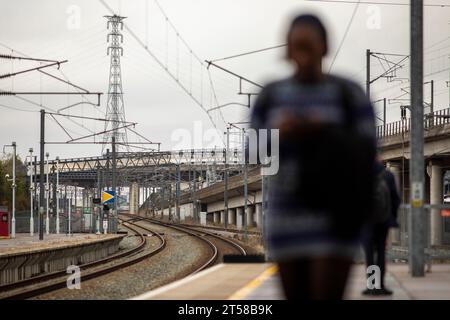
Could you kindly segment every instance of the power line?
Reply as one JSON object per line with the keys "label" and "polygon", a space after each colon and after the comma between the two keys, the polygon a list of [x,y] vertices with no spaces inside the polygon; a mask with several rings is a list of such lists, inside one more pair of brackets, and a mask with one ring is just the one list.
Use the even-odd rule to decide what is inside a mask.
{"label": "power line", "polygon": [[177,29],[171,21],[167,15],[162,7],[157,0],[154,0],[158,8],[164,17],[176,34],[177,38],[179,38],[187,48],[200,64],[203,64],[203,60],[196,55],[192,49],[187,43],[184,39],[180,34]]}
{"label": "power line", "polygon": [[[171,27],[175,33],[177,38],[181,40],[186,47],[190,53],[190,57],[194,56],[194,57],[201,66],[205,66],[203,60],[196,54],[185,40],[181,35],[178,30],[169,18],[165,11],[162,7],[157,0],[154,0],[158,8],[166,20],[166,21]],[[214,127],[218,128],[208,112],[203,106],[203,102],[204,101],[200,100],[200,106],[207,114]],[[225,124],[226,122],[223,115],[221,110],[218,111]],[[192,91],[191,87],[190,92],[185,91],[193,98]],[[191,80],[192,78],[192,60],[190,60],[191,70]],[[177,56],[178,54],[178,40],[177,42]],[[212,89],[215,96],[214,88],[210,88]],[[193,100],[198,104],[197,99]],[[181,85],[178,80],[177,78],[177,83]],[[190,85],[192,86],[192,79]],[[177,68],[177,74],[178,72],[178,66]],[[201,72],[201,77],[203,74]],[[148,12],[145,13],[148,15]],[[168,68],[165,69],[168,71]],[[177,62],[178,65],[178,59]]]}
{"label": "power line", "polygon": [[[50,77],[55,78],[60,81],[64,82],[82,91],[87,94],[90,94],[87,90],[77,86],[71,83],[62,71],[61,73],[66,80],[57,77],[45,72],[41,72],[43,73]],[[14,58],[26,60],[38,60],[40,61],[44,59],[37,59],[29,58],[29,56],[18,51],[15,52],[17,52],[28,58],[16,57],[3,55],[2,58]],[[25,99],[21,97],[16,96],[16,97],[33,104],[37,106],[45,109],[54,111],[54,110],[48,107],[42,105],[42,103],[38,104],[31,101],[32,100]],[[94,132],[83,125],[78,123],[71,119],[68,119],[72,122],[82,127],[92,133]],[[33,112],[39,112],[37,111],[32,111],[16,108],[5,106],[3,107],[8,107],[8,108],[13,110]],[[10,47],[0,43],[3,47],[10,49]],[[83,117],[79,117],[78,118],[86,119],[90,119],[92,118]],[[57,124],[61,127],[60,123],[58,121]],[[56,114],[59,115],[63,115],[57,112]],[[67,132],[63,127],[63,129],[67,134]],[[12,48],[11,51],[15,51]],[[52,60],[47,60],[50,61],[54,61]]]}
{"label": "power line", "polygon": [[98,118],[82,116],[66,114],[55,112],[46,112],[46,113],[51,115],[67,117],[74,118],[83,119],[100,121],[105,122],[114,122],[126,124],[132,124],[134,125],[138,123],[132,122],[119,120],[104,118]]}
{"label": "power line", "polygon": [[433,47],[449,40],[450,38],[450,36],[446,37],[446,38],[434,43],[434,44],[431,45],[424,49],[427,50],[433,48]]}
{"label": "power line", "polygon": [[[366,1],[358,1],[344,0],[340,1],[334,0],[307,0],[305,1],[312,2],[323,2],[327,3],[346,4],[353,4],[357,3],[364,4],[382,5],[403,6],[410,6],[410,4],[408,3],[392,2],[386,2]],[[429,7],[450,7],[450,5],[444,4],[424,4],[424,6]]]}
{"label": "power line", "polygon": [[360,3],[360,1],[358,1],[355,6],[350,19],[347,25],[345,32],[338,48],[334,56],[328,72],[330,73],[335,62],[337,58],[344,43],[348,33],[353,21]]}
{"label": "power line", "polygon": [[248,55],[262,52],[266,51],[283,47],[287,46],[287,44],[281,44],[279,45],[273,46],[260,49],[242,53],[222,58],[211,60],[211,62],[214,62],[226,60],[230,59],[244,56]]}
{"label": "power line", "polygon": [[0,108],[1,107],[17,111],[26,112],[35,113],[39,113],[39,111],[28,110],[15,107],[8,106],[3,104],[0,104]]}
{"label": "power line", "polygon": [[[231,76],[237,77],[241,82],[242,80],[244,81],[255,86],[260,88],[261,90],[263,87],[263,86],[255,82],[237,74],[216,64],[211,61],[209,61],[205,60],[205,61],[208,65],[208,70],[211,65],[227,73],[233,75]],[[238,92],[241,93],[243,92]]]}
{"label": "power line", "polygon": [[[56,113],[58,111],[47,106],[25,98],[20,96],[12,96],[14,97],[34,105],[42,109],[49,110]],[[92,133],[94,132],[82,124],[72,119],[69,119],[71,122],[88,131]]]}
{"label": "power line", "polygon": [[424,74],[424,77],[426,77],[437,74],[442,73],[442,72],[450,70],[450,67],[446,68],[436,71],[426,74]]}
{"label": "power line", "polygon": [[[379,95],[383,93],[384,92],[398,88],[398,87],[403,85],[403,83],[397,83],[399,84],[395,85],[381,89],[373,94],[375,95]],[[449,70],[450,68],[450,67],[424,74],[424,77],[429,77],[429,76],[438,74]],[[434,58],[427,58],[429,59],[424,59],[424,65],[426,65],[426,62],[429,61],[434,60]],[[445,57],[445,55],[444,55],[440,57]]]}
{"label": "power line", "polygon": [[[43,108],[47,110],[56,111],[56,110],[44,105],[41,103],[37,103],[31,100],[18,96],[14,96],[14,97],[35,105],[41,108]],[[31,58],[30,56],[20,51],[16,50],[5,44],[0,42],[0,46],[17,53],[27,58]],[[88,131],[92,133],[93,131],[86,127],[82,124],[77,122],[72,119],[70,119],[71,122]],[[57,70],[59,71],[64,78],[66,82],[71,83],[69,79],[62,70],[58,68]],[[80,90],[82,88],[78,89],[75,85],[75,89],[81,94],[82,98],[83,98],[89,101]],[[43,71],[39,69],[38,72],[44,73]],[[55,77],[47,73],[44,74],[49,75],[52,77]],[[62,79],[58,79],[58,80],[63,81]],[[98,110],[94,108],[94,110],[96,110],[97,111]]]}
{"label": "power line", "polygon": [[444,46],[443,47],[437,48],[433,50],[430,51],[426,50],[423,52],[427,55],[430,55],[436,52],[439,52],[448,48],[449,46],[450,48],[450,44]]}
{"label": "power line", "polygon": [[[68,136],[73,139],[69,133],[70,132],[82,136],[82,134],[69,129],[62,126],[60,122],[55,119],[54,115],[69,117],[68,120],[77,125],[85,129],[91,133],[96,133],[82,124],[75,121],[71,118],[87,119],[96,120],[105,120],[103,119],[95,118],[62,114],[47,106],[19,96],[14,96],[14,97],[22,100],[41,108],[52,111],[53,112],[45,112],[49,114],[59,127],[61,127]],[[1,46],[13,52],[19,53],[22,57],[10,55],[0,55],[0,58],[10,59],[27,60],[45,61],[52,62],[57,62],[53,60],[39,59],[32,58],[28,55],[22,52],[13,49],[6,45],[7,44],[0,43],[0,47]],[[58,69],[64,79],[58,77],[46,72],[39,70],[38,71],[45,75],[67,84],[73,87],[85,98],[83,93],[89,94],[88,90],[78,86],[74,85],[62,71],[63,70]],[[2,104],[1,103],[0,107],[6,108],[11,110],[34,113],[38,113],[39,111],[28,110],[9,106]],[[141,136],[136,132],[130,129],[130,130],[134,132],[139,136]],[[0,90],[0,93],[5,92],[5,90]],[[133,147],[138,148],[140,147],[134,146],[130,146]],[[143,137],[148,141],[150,140]],[[97,111],[99,110],[93,109]]]}
{"label": "power line", "polygon": [[[207,69],[209,82],[210,82],[211,89],[213,94],[214,100],[217,106],[219,106],[219,102],[217,96],[217,95],[214,84],[212,79],[211,74],[209,69]],[[222,112],[219,113],[221,117],[223,122],[226,123],[226,121],[224,117]],[[223,135],[222,137],[222,141],[225,145],[225,141]]]}
{"label": "power line", "polygon": [[[27,58],[31,58],[30,56],[20,51],[14,49],[5,44],[0,42],[0,46],[4,46],[3,47],[13,51]],[[64,79],[68,82],[70,82],[69,78],[67,77],[63,71],[60,68],[56,69],[60,72]],[[81,96],[87,100],[89,101],[89,99],[86,99],[87,98],[83,95],[85,94],[81,94]],[[43,73],[43,71],[39,69],[39,70],[36,71]],[[81,90],[77,89],[79,93],[81,93]]]}

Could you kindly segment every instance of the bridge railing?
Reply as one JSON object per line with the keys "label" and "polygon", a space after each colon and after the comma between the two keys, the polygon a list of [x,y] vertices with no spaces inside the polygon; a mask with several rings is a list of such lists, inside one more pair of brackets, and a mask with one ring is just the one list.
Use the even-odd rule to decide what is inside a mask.
{"label": "bridge railing", "polygon": [[385,124],[386,125],[381,125],[376,127],[376,136],[377,138],[381,138],[395,135],[408,132],[410,131],[410,118],[402,120],[401,120]]}
{"label": "bridge railing", "polygon": [[[386,137],[400,134],[409,132],[411,127],[411,118],[400,120],[393,122],[388,123],[384,125],[380,125],[376,127],[376,135],[378,139]],[[445,125],[450,123],[450,108],[446,108],[429,113],[424,116],[424,128],[427,129],[434,127]]]}

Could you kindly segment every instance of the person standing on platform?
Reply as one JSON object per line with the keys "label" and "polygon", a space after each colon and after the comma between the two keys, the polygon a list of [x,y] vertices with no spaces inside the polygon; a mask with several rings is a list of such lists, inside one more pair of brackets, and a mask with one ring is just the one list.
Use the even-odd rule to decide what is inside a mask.
{"label": "person standing on platform", "polygon": [[376,148],[374,113],[371,103],[358,84],[352,81],[322,72],[322,60],[328,52],[327,32],[321,21],[314,15],[305,14],[297,16],[292,22],[287,35],[287,57],[294,65],[295,71],[292,76],[269,84],[262,89],[252,110],[250,126],[258,132],[262,129],[279,129],[279,169],[277,174],[269,176],[268,212],[265,218],[265,232],[269,259],[277,262],[285,295],[289,299],[342,299],[349,271],[359,244],[361,229],[367,218],[371,207],[374,174],[373,170]]}
{"label": "person standing on platform", "polygon": [[381,162],[377,162],[376,167],[376,175],[374,195],[374,201],[373,216],[370,221],[363,236],[363,245],[365,253],[367,267],[374,265],[378,266],[380,271],[380,288],[366,288],[363,292],[364,295],[390,295],[393,293],[390,289],[386,288],[384,280],[385,276],[385,266],[386,262],[385,255],[386,243],[388,232],[391,227],[396,228],[398,227],[397,217],[398,209],[400,205],[400,196],[396,184],[394,175],[389,171],[384,168]]}

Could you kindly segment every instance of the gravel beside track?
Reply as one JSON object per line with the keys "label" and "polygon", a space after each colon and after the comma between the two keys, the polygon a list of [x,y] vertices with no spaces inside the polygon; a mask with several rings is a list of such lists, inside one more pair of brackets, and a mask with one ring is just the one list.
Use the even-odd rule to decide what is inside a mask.
{"label": "gravel beside track", "polygon": [[[251,255],[256,254],[265,254],[265,250],[262,238],[261,232],[259,231],[249,230],[247,240],[245,240],[244,231],[231,226],[227,229],[223,228],[223,226],[211,225],[206,225],[206,226],[193,223],[175,223],[174,225],[182,227],[186,227],[197,230],[202,231],[223,237],[230,240],[244,248],[247,254]],[[171,223],[165,217],[164,219],[153,217],[148,217],[152,220],[159,221],[163,223]],[[236,254],[236,252],[228,252],[229,248],[224,254]]]}
{"label": "gravel beside track", "polygon": [[[211,250],[199,239],[179,231],[142,221],[136,221],[139,225],[150,228],[150,229],[163,235],[166,241],[166,248],[162,251],[150,258],[133,265],[96,278],[85,281],[81,280],[81,289],[77,290],[61,289],[35,297],[34,299],[76,299],[80,300],[97,299],[123,299],[130,298],[168,283],[181,278],[191,273],[203,263],[207,257],[211,255]],[[149,242],[155,245],[154,241]]]}
{"label": "gravel beside track", "polygon": [[[212,228],[195,225],[192,225],[191,228],[201,231],[205,231],[222,237],[231,240],[237,244],[244,248],[247,254],[264,254],[264,247],[262,246],[261,239],[260,235],[250,234],[248,236],[248,240],[246,241],[244,240],[244,236],[241,232],[237,233],[233,230],[229,231],[222,228],[216,228],[212,229]],[[236,252],[225,252],[225,254],[236,254]]]}
{"label": "gravel beside track", "polygon": [[[171,223],[157,219],[145,217],[133,217],[134,220],[144,222],[151,223],[151,225],[157,225],[161,224],[164,226],[171,228],[178,228],[189,232],[193,232],[206,240],[210,241],[212,245],[216,247],[217,251],[217,257],[215,263],[216,264],[223,262],[224,255],[245,255],[258,253],[258,250],[235,239],[235,237],[240,236],[233,233],[223,233],[223,231],[212,230],[208,228],[202,228],[198,225],[195,227],[185,224]],[[131,215],[126,216],[131,218]]]}
{"label": "gravel beside track", "polygon": [[[136,263],[152,256],[164,249],[166,244],[164,238],[148,229],[146,232],[154,236],[155,241],[157,239],[158,244],[154,244],[146,239],[145,234],[133,226],[127,224],[126,228],[132,234],[136,236],[138,240],[131,240],[130,242],[137,241],[137,245],[132,247],[131,243],[125,243],[128,248],[120,250],[116,253],[105,258],[81,265],[80,265],[82,276],[86,280],[95,278]],[[37,297],[40,295],[66,287],[68,275],[64,270],[41,275],[28,279],[7,285],[1,286],[0,295],[0,299],[23,299]]]}
{"label": "gravel beside track", "polygon": [[[138,245],[140,240],[138,236],[137,235],[132,233],[133,232],[128,232],[128,235],[120,242],[119,246],[119,250],[126,250],[134,247]],[[129,231],[121,225],[119,225],[119,231]]]}

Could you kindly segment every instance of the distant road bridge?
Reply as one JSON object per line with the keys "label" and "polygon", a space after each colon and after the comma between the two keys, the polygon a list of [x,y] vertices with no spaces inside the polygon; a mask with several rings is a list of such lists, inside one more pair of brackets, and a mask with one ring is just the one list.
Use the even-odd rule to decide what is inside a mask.
{"label": "distant road bridge", "polygon": [[[225,166],[225,157],[226,153],[225,149],[217,149],[196,149],[169,151],[133,152],[121,152],[116,154],[116,164],[118,179],[118,185],[126,185],[132,182],[138,182],[144,179],[157,179],[163,176],[168,175],[175,176],[177,171],[180,170],[180,177],[182,181],[186,179],[190,171],[197,171],[206,178],[207,171],[211,171],[210,175],[216,174],[222,172]],[[49,160],[49,172],[53,177],[58,169],[61,184],[77,185],[84,187],[97,187],[97,182],[101,174],[104,179],[111,174],[112,162],[112,158],[111,154],[105,154],[101,156],[76,158],[53,160]],[[234,172],[237,167],[242,163],[242,154],[241,150],[231,149],[228,155],[228,164],[230,172]],[[214,180],[213,176],[209,177]]]}

